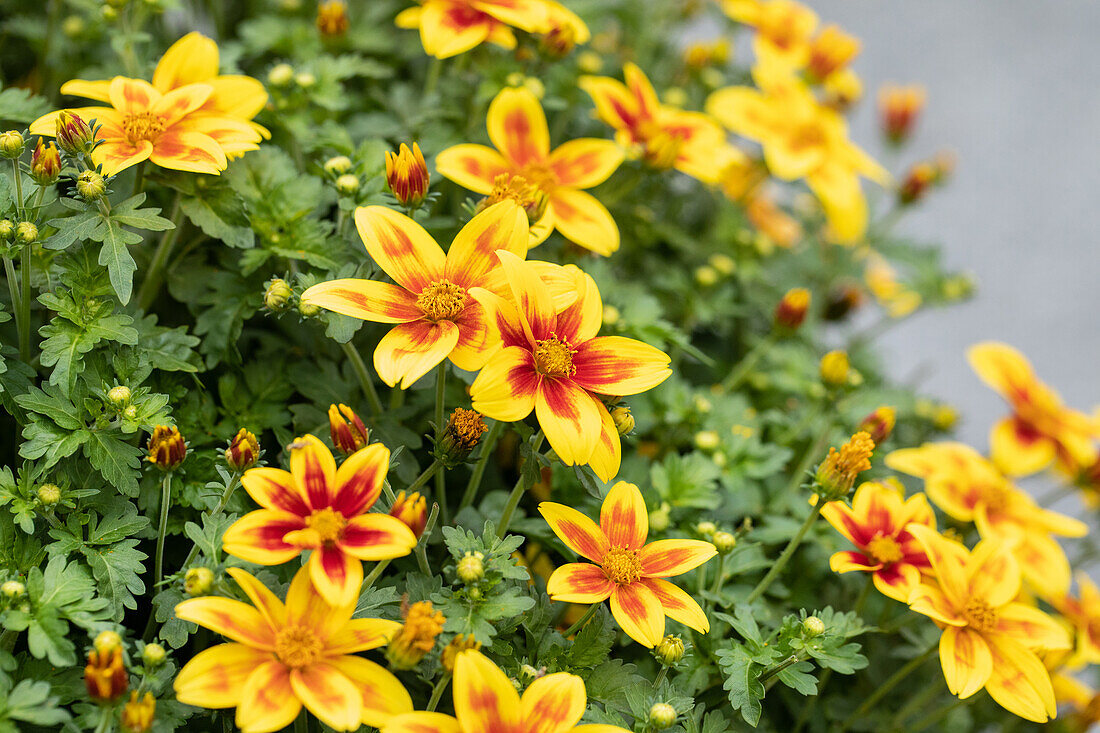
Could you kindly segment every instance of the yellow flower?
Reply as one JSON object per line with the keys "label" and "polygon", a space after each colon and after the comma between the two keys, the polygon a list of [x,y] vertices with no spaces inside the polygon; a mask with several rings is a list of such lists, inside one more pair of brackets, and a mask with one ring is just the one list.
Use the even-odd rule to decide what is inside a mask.
{"label": "yellow flower", "polygon": [[562,13],[546,0],[418,0],[419,5],[405,10],[398,14],[395,22],[399,28],[418,29],[425,52],[438,58],[446,58],[464,53],[486,41],[510,50],[516,46],[515,28],[531,33],[548,33],[554,26],[553,19],[560,21]]}
{"label": "yellow flower", "polygon": [[436,639],[442,631],[446,619],[441,612],[435,611],[430,601],[421,601],[411,605],[408,609],[405,621],[400,630],[392,638],[386,651],[386,656],[392,668],[402,670],[412,670],[435,645]]}
{"label": "yellow flower", "polygon": [[1076,647],[1074,655],[1069,664],[1075,666],[1079,664],[1100,664],[1100,589],[1084,572],[1077,575],[1078,595],[1075,597],[1067,593],[1061,597],[1053,599],[1052,603],[1065,620],[1071,624],[1076,634]]}
{"label": "yellow flower", "polygon": [[864,274],[864,280],[871,293],[891,318],[901,318],[910,314],[920,306],[923,300],[920,294],[910,288],[899,280],[897,270],[881,255],[869,251],[866,256]]}
{"label": "yellow flower", "polygon": [[834,74],[843,71],[860,51],[860,41],[834,25],[828,25],[810,43],[807,71],[811,79],[817,81],[826,80]]}
{"label": "yellow flower", "polygon": [[779,65],[791,69],[801,69],[806,65],[810,51],[809,41],[818,24],[818,17],[810,8],[792,0],[720,0],[723,9],[731,18],[754,28],[753,50],[759,62]]}
{"label": "yellow flower", "polygon": [[861,431],[856,433],[838,450],[834,447],[830,447],[828,455],[815,471],[814,480],[827,502],[846,496],[854,485],[859,474],[871,468],[870,459],[876,446],[868,433]]}
{"label": "yellow flower", "polygon": [[935,581],[922,584],[912,591],[909,600],[910,609],[932,618],[943,630],[939,645],[941,664],[949,690],[961,699],[969,697],[984,687],[996,703],[1020,717],[1042,723],[1055,716],[1055,699],[1049,674],[1035,650],[1068,649],[1070,641],[1063,628],[1046,614],[1031,606],[1015,601],[1021,586],[1021,574],[1015,559],[1005,543],[995,540],[983,540],[971,551],[945,538],[932,528],[918,524],[910,524],[908,530],[922,544],[935,575]]}

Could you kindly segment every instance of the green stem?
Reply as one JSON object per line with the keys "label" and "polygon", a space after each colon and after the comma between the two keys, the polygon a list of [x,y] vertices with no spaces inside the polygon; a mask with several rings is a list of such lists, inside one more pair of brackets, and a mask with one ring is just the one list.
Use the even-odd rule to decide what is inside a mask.
{"label": "green stem", "polygon": [[782,671],[800,661],[798,656],[793,654],[764,671],[758,678],[761,683],[765,682],[773,677]]}
{"label": "green stem", "polygon": [[757,343],[741,360],[733,371],[722,382],[723,390],[734,391],[750,373],[760,359],[772,346],[775,342],[777,337],[774,332]]}
{"label": "green stem", "polygon": [[[523,494],[529,486],[524,479],[527,472],[521,470],[521,475],[517,480],[509,496],[501,517],[497,532],[498,538],[503,538],[506,533],[519,502]],[[540,430],[535,437],[533,447],[536,455],[543,444],[544,433]]]}
{"label": "green stem", "polygon": [[12,261],[10,257],[4,256],[3,261],[10,297],[14,313],[17,330],[21,344],[23,339],[23,335],[27,328],[22,321],[22,312],[20,306],[22,301],[20,292],[19,281]]}
{"label": "green stem", "polygon": [[434,712],[451,678],[451,674],[444,674],[444,676],[437,682],[433,688],[432,694],[426,709],[429,712]]}
{"label": "green stem", "polygon": [[[438,367],[435,410],[435,431],[436,449],[439,450],[445,428],[444,418],[445,410],[445,394],[447,362],[443,361]],[[435,476],[435,496],[439,505],[443,524],[449,524],[449,513],[446,499],[445,470],[437,470]]]}
{"label": "green stem", "polygon": [[438,503],[434,503],[423,532],[418,542],[416,549],[416,557],[420,571],[428,576],[432,576],[433,574],[428,564],[426,554],[426,547],[428,540],[432,533],[439,514],[439,507]]}
{"label": "green stem", "polygon": [[411,484],[406,489],[406,496],[410,495],[424,486],[431,478],[442,466],[442,462],[436,459],[429,467],[423,471],[419,477]]}
{"label": "green stem", "polygon": [[95,730],[95,733],[106,733],[113,727],[114,709],[113,707],[103,706],[101,709],[101,718]]}
{"label": "green stem", "polygon": [[165,473],[162,483],[161,499],[155,560],[154,587],[159,586],[163,578],[163,552],[167,526],[168,510],[170,502],[171,482],[171,471]]}
{"label": "green stem", "polygon": [[875,691],[871,693],[858,708],[841,723],[840,729],[841,733],[849,728],[853,723],[862,718],[885,696],[914,671],[930,658],[938,650],[938,643],[933,645],[899,669],[882,683]]}
{"label": "green stem", "polygon": [[383,409],[379,397],[372,379],[360,354],[349,341],[340,345],[353,367],[365,396],[375,417],[381,416]]}
{"label": "green stem", "polygon": [[136,195],[142,191],[143,187],[145,173],[146,161],[143,160],[137,167],[132,195]]}
{"label": "green stem", "polygon": [[[231,477],[230,481],[223,492],[222,497],[210,516],[212,518],[220,516],[234,493],[239,481],[240,475],[240,471],[235,471]],[[199,552],[199,548],[197,544],[193,544],[189,553],[181,567],[185,570],[188,568]]]}
{"label": "green stem", "polygon": [[181,228],[181,194],[177,192],[169,219],[175,224],[173,228],[165,231],[161,237],[139,291],[138,298],[138,306],[143,310],[148,310],[155,300],[160,291],[164,278],[166,265]]}
{"label": "green stem", "polygon": [[494,421],[489,433],[481,443],[481,452],[477,463],[471,476],[457,510],[459,512],[466,507],[471,505],[479,488],[496,443],[506,424],[502,421]]}
{"label": "green stem", "polygon": [[27,243],[23,248],[21,254],[21,284],[20,291],[21,299],[19,303],[20,321],[24,327],[20,330],[20,352],[22,360],[27,363],[31,362],[30,343],[30,308],[32,243]]}
{"label": "green stem", "polygon": [[[725,555],[719,555],[719,559],[716,574],[711,589],[711,595],[716,596],[720,593],[725,574]],[[705,606],[708,613],[713,606],[713,600],[708,598]],[[703,568],[699,568],[699,572],[704,574]]]}
{"label": "green stem", "polygon": [[423,98],[426,98],[434,93],[440,79],[443,63],[441,59],[437,58],[432,58],[424,86]]}
{"label": "green stem", "polygon": [[571,625],[566,631],[562,632],[562,634],[566,639],[579,631],[595,614],[598,610],[601,604],[596,603],[591,605],[581,618]]}
{"label": "green stem", "polygon": [[369,574],[365,578],[361,587],[361,593],[372,587],[374,583],[390,563],[392,560],[386,559],[377,562]]}
{"label": "green stem", "polygon": [[760,598],[767,589],[781,573],[808,532],[819,516],[826,502],[820,499],[799,529],[795,536],[791,539],[778,559],[765,576],[752,591],[746,600],[746,604],[751,604]]}
{"label": "green stem", "polygon": [[13,171],[16,194],[15,208],[19,221],[23,221],[25,216],[24,202],[21,177],[21,173],[18,159],[11,159]]}
{"label": "green stem", "polygon": [[659,671],[657,675],[654,680],[653,685],[655,691],[665,679],[667,676],[668,670],[668,666],[663,666]]}

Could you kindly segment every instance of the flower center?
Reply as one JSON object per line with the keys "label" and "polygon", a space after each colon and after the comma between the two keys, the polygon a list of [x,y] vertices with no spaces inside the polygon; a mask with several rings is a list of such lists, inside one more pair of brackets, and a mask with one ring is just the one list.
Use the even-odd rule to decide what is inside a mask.
{"label": "flower center", "polygon": [[164,122],[158,115],[149,112],[127,114],[123,119],[122,126],[128,139],[132,142],[147,140],[151,142],[155,141],[164,130]]}
{"label": "flower center", "polygon": [[809,149],[821,147],[825,144],[826,140],[825,134],[820,125],[813,123],[809,123],[800,126],[794,130],[789,143],[791,148],[797,151],[803,151]]}
{"label": "flower center", "polygon": [[[545,212],[548,201],[545,191],[557,185],[557,181],[548,170],[544,170],[542,182],[546,184],[546,189],[540,188],[539,180],[529,180],[527,171],[522,175],[500,174],[494,180],[494,187],[488,196],[484,199],[479,208],[482,209],[505,200],[513,201],[524,210],[528,217],[529,222],[533,223],[541,219]],[[539,169],[533,167],[528,169],[537,177]]]}
{"label": "flower center", "polygon": [[417,299],[417,305],[433,323],[443,320],[452,320],[463,311],[467,297],[465,289],[446,280],[431,282],[420,294]]}
{"label": "flower center", "polygon": [[323,645],[311,629],[303,626],[292,626],[281,629],[276,635],[275,644],[275,652],[279,659],[286,665],[293,668],[299,668],[306,667],[314,663],[323,652]]}
{"label": "flower center", "polygon": [[992,630],[996,627],[998,620],[998,614],[996,609],[991,606],[985,601],[979,598],[971,598],[967,601],[964,611],[964,615],[971,627],[980,632],[987,632]]}
{"label": "flower center", "polygon": [[317,534],[320,543],[329,543],[334,542],[340,538],[347,523],[345,518],[341,513],[330,508],[325,508],[313,512],[307,520],[307,527]]}
{"label": "flower center", "polygon": [[577,372],[572,360],[575,352],[566,341],[559,339],[556,335],[552,335],[550,339],[536,341],[536,345],[534,353],[534,362],[536,370],[541,374],[554,377],[571,377]]}
{"label": "flower center", "polygon": [[523,169],[521,176],[532,185],[543,191],[547,191],[557,186],[558,182],[557,176],[552,172],[548,166],[537,164],[530,164]]}
{"label": "flower center", "polygon": [[672,167],[678,159],[685,140],[685,135],[667,130],[653,120],[646,119],[640,122],[637,129],[637,134],[644,147],[643,153],[646,163],[655,169],[667,169]]}
{"label": "flower center", "polygon": [[900,561],[904,557],[899,543],[893,537],[880,535],[873,538],[867,545],[867,549],[877,562],[888,564]]}
{"label": "flower center", "polygon": [[609,549],[604,558],[602,566],[606,576],[613,582],[619,585],[628,585],[638,580],[641,576],[642,565],[636,550],[616,546]]}

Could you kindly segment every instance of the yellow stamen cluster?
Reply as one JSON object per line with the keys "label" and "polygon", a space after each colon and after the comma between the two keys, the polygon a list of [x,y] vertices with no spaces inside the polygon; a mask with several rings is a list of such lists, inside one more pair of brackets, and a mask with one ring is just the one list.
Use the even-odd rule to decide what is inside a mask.
{"label": "yellow stamen cluster", "polygon": [[550,339],[536,341],[536,347],[534,353],[534,362],[536,370],[541,374],[554,377],[572,377],[576,371],[573,361],[573,355],[577,352],[572,349],[569,343],[552,334]]}
{"label": "yellow stamen cluster", "polygon": [[529,181],[526,177],[501,174],[494,179],[494,187],[487,197],[479,203],[478,210],[480,211],[502,201],[511,200],[524,209],[528,217],[529,222],[533,223],[539,220],[545,212],[548,201],[546,194],[536,184]]}
{"label": "yellow stamen cluster", "polygon": [[637,581],[641,576],[642,565],[637,550],[617,546],[609,549],[604,557],[602,565],[605,575],[613,582],[620,585],[627,585]]}
{"label": "yellow stamen cluster", "polygon": [[312,512],[307,521],[307,529],[316,533],[319,543],[332,543],[339,539],[342,535],[347,522],[344,516],[339,512],[331,508],[326,508]]}
{"label": "yellow stamen cluster", "polygon": [[386,657],[393,669],[406,670],[414,668],[435,645],[436,639],[441,632],[446,619],[441,612],[435,611],[430,601],[420,601],[410,606],[402,629],[398,632],[387,647]]}
{"label": "yellow stamen cluster", "polygon": [[275,652],[279,659],[289,667],[294,668],[306,667],[314,663],[321,655],[325,647],[310,627],[295,625],[281,629],[277,634],[275,641]]}
{"label": "yellow stamen cluster", "polygon": [[900,545],[893,537],[880,535],[873,538],[867,545],[867,550],[877,562],[888,564],[900,561],[904,557]]}
{"label": "yellow stamen cluster", "polygon": [[964,615],[971,627],[980,632],[989,632],[996,628],[998,620],[998,611],[982,599],[973,597],[968,600],[964,609]]}
{"label": "yellow stamen cluster", "polygon": [[444,320],[450,320],[458,316],[464,309],[467,297],[465,289],[446,280],[433,281],[421,292],[417,299],[417,305],[431,321],[436,322]]}
{"label": "yellow stamen cluster", "polygon": [[139,142],[145,140],[152,142],[156,141],[164,129],[164,120],[157,114],[149,112],[127,114],[122,121],[122,127],[128,139],[132,142]]}

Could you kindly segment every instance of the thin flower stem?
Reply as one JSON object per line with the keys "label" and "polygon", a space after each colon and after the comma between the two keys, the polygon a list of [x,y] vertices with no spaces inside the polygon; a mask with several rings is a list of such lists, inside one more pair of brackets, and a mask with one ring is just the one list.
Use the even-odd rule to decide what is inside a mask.
{"label": "thin flower stem", "polygon": [[[435,412],[435,430],[436,450],[439,450],[445,428],[444,418],[445,410],[445,396],[447,363],[445,359],[438,367]],[[441,521],[445,524],[449,524],[449,513],[445,494],[446,487],[445,470],[437,470],[435,476],[435,497],[440,507]]]}
{"label": "thin flower stem", "polygon": [[138,306],[143,310],[148,310],[159,294],[164,278],[166,266],[182,225],[181,216],[181,193],[177,193],[173,203],[169,218],[175,226],[165,231],[162,235],[138,294]]}
{"label": "thin flower stem", "polygon": [[377,417],[384,412],[376,389],[362,357],[349,341],[340,345],[352,365],[364,394],[370,405],[373,414]]}
{"label": "thin flower stem", "polygon": [[438,503],[434,503],[423,532],[418,542],[416,549],[416,557],[419,568],[425,575],[431,576],[432,573],[427,561],[426,552],[426,546],[435,526],[439,513],[439,507]]}
{"label": "thin flower stem", "polygon": [[581,618],[574,623],[565,631],[561,634],[566,638],[567,638],[578,632],[595,614],[598,610],[601,604],[597,603],[591,605]]}
{"label": "thin flower stem", "polygon": [[[970,703],[978,696],[972,696],[967,698],[957,699],[950,703],[942,707],[928,716],[923,718],[918,722],[917,726],[912,729],[913,733],[919,733],[939,723],[953,711]],[[1019,719],[1012,719],[1013,727]],[[935,683],[939,685],[938,676]]]}
{"label": "thin flower stem", "polygon": [[145,169],[147,160],[142,160],[136,168],[136,172],[134,185],[132,195],[136,195],[142,191],[145,177]]}
{"label": "thin flower stem", "polygon": [[434,685],[432,693],[426,709],[429,712],[435,712],[442,695],[451,679],[451,675],[447,673]]}
{"label": "thin flower stem", "polygon": [[[240,471],[234,471],[226,487],[218,504],[210,515],[210,519],[220,516],[224,510],[236,489],[241,475]],[[198,544],[193,544],[191,550],[181,566],[184,569],[188,568],[199,552]]]}
{"label": "thin flower stem", "polygon": [[161,500],[156,548],[154,580],[154,586],[159,586],[163,578],[163,554],[171,492],[171,478],[172,474],[169,470],[164,476],[162,483]]}
{"label": "thin flower stem", "polygon": [[823,427],[800,459],[798,464],[792,473],[789,482],[780,497],[785,498],[797,491],[805,479],[807,472],[815,459],[823,451],[833,428],[832,419],[827,419]]}
{"label": "thin flower stem", "polygon": [[432,57],[426,79],[423,95],[424,99],[433,94],[438,84],[441,75],[443,63],[441,59]]}
{"label": "thin flower stem", "polygon": [[668,666],[663,666],[659,671],[653,682],[653,688],[656,690],[665,679],[666,679],[668,671]]}
{"label": "thin flower stem", "polygon": [[10,298],[14,312],[16,325],[20,341],[22,344],[23,335],[27,330],[27,326],[23,325],[21,308],[19,306],[22,301],[20,292],[19,281],[17,277],[13,263],[10,257],[4,255],[3,260]]}
{"label": "thin flower stem", "polygon": [[840,733],[847,730],[852,724],[863,717],[884,697],[914,671],[928,660],[938,650],[938,643],[933,645],[899,669],[882,683],[855,711],[844,720],[839,729]]}
{"label": "thin flower stem", "polygon": [[[526,472],[522,472],[513,488],[503,511],[497,531],[498,538],[502,538],[505,536],[515,511],[523,494],[529,486],[525,480]],[[541,430],[535,436],[533,444],[534,453],[537,455],[545,436]]]}
{"label": "thin flower stem", "polygon": [[502,421],[494,421],[487,436],[481,443],[481,452],[477,463],[471,476],[457,510],[459,512],[466,507],[472,504],[479,488],[496,443],[506,424]]}
{"label": "thin flower stem", "polygon": [[767,681],[787,668],[795,664],[801,659],[796,655],[793,654],[764,671],[757,680],[762,683]]}
{"label": "thin flower stem", "polygon": [[762,340],[744,356],[733,371],[722,381],[722,387],[727,391],[734,391],[751,372],[759,360],[774,344],[777,338],[776,334],[772,333]]}
{"label": "thin flower stem", "polygon": [[392,560],[386,559],[377,562],[369,574],[367,575],[362,584],[360,594],[371,588],[378,578],[390,563]]}
{"label": "thin flower stem", "polygon": [[27,363],[31,362],[30,343],[30,316],[32,243],[27,243],[22,250],[20,263],[21,279],[20,293],[21,297],[19,305],[20,317],[23,327],[20,332],[20,352],[22,360]]}
{"label": "thin flower stem", "polygon": [[95,730],[95,733],[106,733],[113,728],[114,707],[104,706],[101,709],[101,715],[100,720]]}
{"label": "thin flower stem", "polygon": [[407,496],[423,487],[442,466],[442,463],[437,459],[426,469],[421,474],[414,482],[407,487],[405,491]]}
{"label": "thin flower stem", "polygon": [[746,603],[750,604],[758,600],[784,569],[809,530],[818,518],[826,502],[819,500],[796,534],[789,542],[778,559],[765,576],[757,585],[746,599]]}
{"label": "thin flower stem", "polygon": [[16,192],[15,209],[20,221],[24,220],[25,213],[21,174],[18,159],[12,159],[11,161],[13,172]]}

